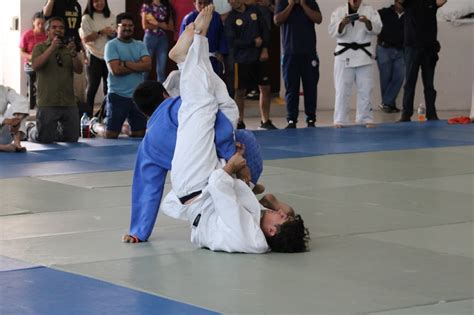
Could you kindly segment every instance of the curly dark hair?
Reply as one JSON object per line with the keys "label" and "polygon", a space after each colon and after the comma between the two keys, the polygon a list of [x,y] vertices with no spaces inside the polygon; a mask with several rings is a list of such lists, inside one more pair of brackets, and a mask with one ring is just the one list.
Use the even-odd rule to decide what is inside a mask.
{"label": "curly dark hair", "polygon": [[307,244],[310,239],[310,234],[306,227],[304,226],[304,222],[300,215],[295,215],[294,220],[290,220],[279,226],[278,232],[273,236],[266,236],[266,240],[269,246],[273,252],[292,253],[300,252],[304,252],[308,250]]}

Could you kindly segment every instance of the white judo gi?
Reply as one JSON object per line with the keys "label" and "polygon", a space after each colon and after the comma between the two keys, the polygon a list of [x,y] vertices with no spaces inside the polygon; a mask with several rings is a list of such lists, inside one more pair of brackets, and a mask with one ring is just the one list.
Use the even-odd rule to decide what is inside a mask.
{"label": "white judo gi", "polygon": [[[9,126],[3,125],[4,119],[9,118],[13,118],[15,113],[29,115],[29,102],[24,96],[20,95],[10,88],[2,85],[0,85],[0,144],[9,144],[14,140],[10,132]],[[23,119],[20,124],[19,130],[26,136],[26,123],[24,119]]]}
{"label": "white judo gi", "polygon": [[362,4],[356,13],[366,16],[372,22],[372,29],[370,32],[364,23],[359,21],[346,25],[341,34],[337,31],[341,22],[348,13],[348,6],[347,4],[338,8],[332,13],[330,23],[328,28],[329,34],[337,40],[337,44],[335,52],[341,51],[344,47],[339,44],[344,43],[359,43],[357,44],[371,43],[371,46],[364,48],[373,55],[370,57],[364,50],[360,49],[356,50],[350,49],[335,57],[334,69],[335,99],[334,124],[339,125],[344,125],[348,123],[349,109],[353,83],[356,82],[357,92],[357,102],[356,123],[365,124],[373,122],[371,98],[373,87],[373,81],[374,45],[373,40],[377,34],[379,34],[382,28],[382,23],[378,12],[370,6]]}
{"label": "white judo gi", "polygon": [[[225,84],[216,84],[213,70],[208,57],[208,44],[207,38],[196,34],[185,61],[181,68],[180,89],[182,104],[178,114],[178,126],[176,146],[171,169],[171,178],[172,190],[165,198],[160,209],[166,214],[175,218],[187,220],[191,223],[191,242],[201,247],[205,247],[217,251],[256,253],[263,253],[269,250],[264,234],[260,227],[261,206],[251,189],[243,181],[233,178],[222,169],[224,162],[218,160],[214,140],[214,127],[218,105],[218,96],[225,91]],[[198,191],[203,192],[190,203],[183,205],[178,198]]]}

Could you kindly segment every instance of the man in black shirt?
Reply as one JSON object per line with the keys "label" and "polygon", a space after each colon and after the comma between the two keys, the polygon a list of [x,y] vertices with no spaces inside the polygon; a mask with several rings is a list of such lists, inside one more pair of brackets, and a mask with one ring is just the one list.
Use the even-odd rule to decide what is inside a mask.
{"label": "man in black shirt", "polygon": [[234,98],[237,104],[239,111],[239,120],[237,126],[238,129],[245,129],[244,118],[244,102],[246,89],[258,85],[260,92],[260,97],[259,101],[261,117],[261,122],[260,129],[277,129],[269,118],[270,114],[270,105],[271,91],[269,78],[268,59],[268,49],[270,37],[269,29],[259,8],[253,5],[246,5],[243,0],[230,0],[228,1],[232,9],[225,21],[225,30],[229,46],[233,52],[235,77],[236,81],[234,82],[235,90]]}
{"label": "man in black shirt", "polygon": [[395,102],[404,80],[405,69],[403,43],[404,39],[404,9],[399,0],[395,0],[393,5],[389,7],[381,9],[378,11],[382,21],[383,27],[378,37],[376,52],[379,71],[382,102],[379,106],[385,113],[396,113],[400,111],[396,106]]}
{"label": "man in black shirt", "polygon": [[65,29],[64,40],[67,42],[74,41],[75,45],[77,51],[81,51],[82,47],[81,39],[78,32],[81,25],[82,15],[82,11],[81,6],[77,0],[48,0],[43,8],[43,15],[47,21],[50,17],[60,17],[64,20],[65,24]]}
{"label": "man in black shirt", "polygon": [[419,68],[421,68],[423,82],[426,107],[426,118],[429,120],[438,120],[435,104],[436,98],[436,91],[434,88],[434,77],[436,64],[438,60],[438,53],[440,49],[440,45],[437,39],[437,23],[436,16],[437,10],[447,2],[447,0],[399,0],[405,9],[405,37],[404,42],[405,50],[406,78],[404,90],[402,115],[399,121],[403,122],[410,121],[413,113],[413,104],[416,84]]}

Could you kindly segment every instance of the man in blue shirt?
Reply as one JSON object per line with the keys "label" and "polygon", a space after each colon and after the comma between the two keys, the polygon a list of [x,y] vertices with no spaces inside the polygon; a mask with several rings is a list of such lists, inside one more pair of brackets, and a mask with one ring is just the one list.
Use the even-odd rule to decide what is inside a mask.
{"label": "man in blue shirt", "polygon": [[282,69],[286,92],[285,96],[287,105],[287,118],[288,124],[286,128],[296,128],[299,104],[299,96],[300,78],[302,82],[304,93],[304,104],[306,117],[307,127],[315,127],[317,100],[317,84],[319,80],[319,59],[316,50],[316,36],[314,24],[321,24],[322,20],[322,15],[318,5],[315,0],[282,0],[277,2],[275,12],[274,19],[275,25],[282,26],[283,46],[283,62]]}
{"label": "man in blue shirt", "polygon": [[[206,37],[208,38],[210,58],[213,69],[215,73],[222,77],[224,69],[223,65],[224,59],[224,55],[227,55],[229,51],[227,41],[225,37],[224,27],[220,15],[214,11],[212,17]],[[195,10],[186,15],[183,20],[180,29],[180,35],[185,30],[186,26],[195,21],[199,13],[205,7],[212,2],[209,0],[193,0],[194,2]]]}
{"label": "man in blue shirt", "polygon": [[144,137],[146,129],[146,118],[138,109],[133,102],[132,97],[135,89],[143,80],[143,72],[151,71],[151,59],[143,42],[139,41],[133,39],[134,25],[133,17],[127,13],[122,13],[117,16],[117,38],[111,40],[106,44],[104,58],[109,68],[108,83],[108,93],[106,101],[107,117],[106,127],[95,131],[100,135],[107,138],[117,138],[121,132],[123,123],[127,119],[130,126],[130,131],[129,136],[134,137]]}

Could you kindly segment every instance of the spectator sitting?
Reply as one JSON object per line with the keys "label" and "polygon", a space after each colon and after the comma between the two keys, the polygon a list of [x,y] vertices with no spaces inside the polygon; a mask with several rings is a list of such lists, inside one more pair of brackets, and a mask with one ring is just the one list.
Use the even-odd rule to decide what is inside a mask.
{"label": "spectator sitting", "polygon": [[49,143],[58,141],[75,142],[79,139],[79,118],[77,105],[74,94],[73,87],[73,73],[81,74],[83,70],[83,65],[77,53],[74,42],[65,42],[64,33],[65,28],[63,19],[59,17],[52,17],[46,23],[46,30],[48,37],[47,41],[37,45],[34,49],[32,55],[32,67],[37,73],[38,84],[37,95],[37,102],[38,110],[36,116],[36,126],[30,130],[28,136],[33,141],[44,143]]}
{"label": "spectator sitting", "polygon": [[17,93],[12,89],[6,86],[0,85],[0,151],[9,152],[25,152],[26,148],[22,147],[20,141],[24,139],[26,134],[25,119],[28,115],[28,101],[22,96]]}
{"label": "spectator sitting", "polygon": [[107,80],[108,72],[107,65],[104,59],[104,53],[105,45],[109,39],[113,38],[116,34],[115,17],[110,11],[107,0],[88,0],[87,6],[83,14],[81,26],[79,32],[86,49],[88,60],[86,68],[87,78],[86,100],[88,117],[92,117],[95,97],[101,81],[103,82],[103,91],[105,97],[107,94]]}
{"label": "spectator sitting", "polygon": [[31,68],[31,54],[36,44],[43,42],[47,39],[44,28],[45,21],[43,16],[41,12],[36,12],[33,16],[32,20],[33,28],[24,32],[21,37],[20,43],[20,47],[21,55],[24,59],[24,70],[27,75],[28,93],[30,110],[36,106],[36,75],[35,71]]}
{"label": "spectator sitting", "polygon": [[132,98],[135,89],[144,79],[143,73],[151,70],[151,59],[143,42],[139,41],[133,39],[134,27],[133,17],[127,13],[122,13],[117,16],[116,22],[117,24],[117,38],[110,40],[105,47],[105,60],[109,69],[108,84],[108,94],[106,100],[107,122],[105,126],[101,124],[91,124],[92,128],[92,132],[106,138],[117,138],[122,130],[123,124],[127,118],[131,130],[127,134],[132,137],[142,137],[145,135],[147,120],[143,114],[136,106]]}

